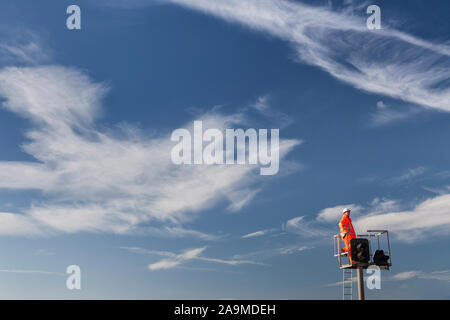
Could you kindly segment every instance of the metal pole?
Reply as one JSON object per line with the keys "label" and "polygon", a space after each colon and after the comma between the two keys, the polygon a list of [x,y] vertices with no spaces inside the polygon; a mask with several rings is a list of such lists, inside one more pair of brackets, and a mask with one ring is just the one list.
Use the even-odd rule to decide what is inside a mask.
{"label": "metal pole", "polygon": [[358,288],[358,296],[359,300],[365,300],[364,289],[363,268],[359,267],[357,269]]}
{"label": "metal pole", "polygon": [[388,249],[389,259],[389,266],[392,266],[392,262],[391,255],[392,257],[391,251],[389,238],[389,234],[387,230],[386,232],[387,236]]}

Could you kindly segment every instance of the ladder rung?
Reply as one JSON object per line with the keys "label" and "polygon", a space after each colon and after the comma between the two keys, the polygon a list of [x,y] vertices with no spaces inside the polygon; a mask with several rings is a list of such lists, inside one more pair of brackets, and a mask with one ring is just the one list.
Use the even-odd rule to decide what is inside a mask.
{"label": "ladder rung", "polygon": [[343,269],[342,291],[342,296],[343,300],[353,300],[353,270],[351,269]]}

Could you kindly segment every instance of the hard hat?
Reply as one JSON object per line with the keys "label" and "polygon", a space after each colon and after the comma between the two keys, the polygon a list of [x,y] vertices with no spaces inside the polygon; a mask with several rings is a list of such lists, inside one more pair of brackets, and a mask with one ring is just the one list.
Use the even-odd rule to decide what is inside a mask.
{"label": "hard hat", "polygon": [[343,210],[343,214],[347,212],[351,212],[352,211],[348,208],[344,208]]}

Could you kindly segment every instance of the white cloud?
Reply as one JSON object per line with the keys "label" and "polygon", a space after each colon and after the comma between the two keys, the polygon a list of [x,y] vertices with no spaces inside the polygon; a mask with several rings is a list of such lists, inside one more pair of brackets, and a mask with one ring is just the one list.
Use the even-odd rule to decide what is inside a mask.
{"label": "white cloud", "polygon": [[[313,249],[314,247],[310,245],[306,245],[302,243],[303,244],[297,244],[287,245],[280,247],[276,247],[259,250],[254,251],[243,254],[234,254],[233,259],[241,260],[242,259],[251,259],[254,261],[263,261],[271,259],[278,256],[283,255],[296,254],[304,251]],[[263,263],[258,263],[262,265],[268,265]]]}
{"label": "white cloud", "polygon": [[[365,212],[370,212],[370,215],[385,213],[395,209],[401,208],[400,204],[397,200],[393,200],[386,198],[375,198],[366,207],[356,204],[345,204],[323,209],[318,213],[315,219],[311,219],[305,216],[300,216],[292,218],[282,224],[281,230],[296,234],[305,238],[315,238],[326,239],[339,232],[338,223],[342,216],[342,210],[345,208],[351,208],[354,228],[365,232],[366,230],[358,229],[355,223],[355,214],[357,218]],[[274,229],[267,229],[248,234],[242,237],[252,237],[261,236]]]}
{"label": "white cloud", "polygon": [[17,269],[0,269],[0,272],[10,273],[27,274],[38,274],[53,275],[57,275],[64,276],[67,274],[57,272],[45,271],[39,270],[35,270]]}
{"label": "white cloud", "polygon": [[401,206],[401,205],[398,200],[396,200],[385,198],[380,198],[376,197],[371,201],[369,209],[370,213],[382,213],[389,212],[395,210],[400,210]]}
{"label": "white cloud", "polygon": [[354,225],[356,229],[363,232],[370,229],[386,229],[396,234],[400,240],[409,241],[417,241],[418,239],[427,237],[436,233],[448,233],[450,230],[450,194],[446,194],[426,200],[415,206],[412,210],[404,211],[398,211],[383,213],[370,213],[354,221]]}
{"label": "white cloud", "polygon": [[0,63],[7,64],[16,64],[35,65],[41,63],[45,63],[49,61],[51,56],[48,49],[44,50],[42,45],[43,39],[33,32],[29,30],[14,29],[2,27],[0,27],[0,37],[3,41],[0,45]]}
{"label": "white cloud", "polygon": [[36,225],[29,217],[24,215],[5,212],[0,212],[0,235],[9,235],[32,236],[38,236],[43,235],[43,231],[36,226]]}
{"label": "white cloud", "polygon": [[253,261],[238,259],[233,259],[229,260],[216,258],[207,257],[202,255],[201,254],[205,251],[206,247],[197,248],[186,250],[180,254],[176,254],[171,252],[163,251],[157,251],[149,250],[137,247],[120,247],[123,249],[127,250],[131,252],[142,254],[154,254],[167,257],[169,257],[161,260],[151,264],[147,267],[151,270],[155,270],[168,269],[176,267],[183,263],[191,260],[195,260],[223,264],[232,265],[234,266],[244,264],[262,264]]}
{"label": "white cloud", "polygon": [[445,172],[441,177],[439,174],[435,174],[424,176],[425,173],[429,172],[429,168],[422,166],[416,166],[418,167],[408,168],[397,174],[393,176],[369,175],[360,180],[366,183],[371,183],[378,182],[382,184],[394,185],[401,184],[416,182],[420,180],[428,180],[434,177],[442,178],[445,179]]}
{"label": "white cloud", "polygon": [[[43,197],[34,200],[30,208],[23,210],[20,214],[0,213],[0,234],[35,235],[62,232],[72,233],[80,231],[125,233],[150,231],[156,233],[167,232],[172,235],[183,236],[193,236],[205,239],[212,237],[197,231],[182,228],[181,224],[195,218],[198,212],[212,206],[223,199],[228,199],[230,209],[236,211],[248,204],[261,187],[263,180],[257,173],[254,166],[241,165],[229,166],[174,166],[170,158],[172,146],[169,135],[147,137],[126,125],[121,132],[101,131],[96,128],[95,121],[102,108],[102,99],[109,89],[104,84],[96,83],[77,69],[58,66],[40,66],[36,67],[9,67],[0,70],[0,94],[5,100],[2,107],[31,121],[32,127],[26,133],[27,140],[22,146],[23,150],[35,158],[36,162],[0,161],[0,188],[20,190],[36,189],[42,192]],[[227,115],[212,110],[202,116],[204,127],[224,128],[231,125],[243,124],[246,120],[242,113]],[[280,144],[280,160],[297,145],[300,141],[281,139]],[[159,229],[155,227],[154,222],[164,226]]]}
{"label": "white cloud", "polygon": [[204,240],[218,240],[223,236],[219,235],[210,234],[191,229],[187,229],[180,226],[165,226],[160,228],[151,228],[150,231],[152,234],[164,237],[177,238],[181,238],[187,236],[193,237]]}
{"label": "white cloud", "polygon": [[[363,229],[366,225],[357,223],[362,220],[357,218],[362,216],[365,217],[388,212],[391,210],[396,210],[402,207],[397,200],[385,198],[374,198],[367,206],[363,207],[362,205],[354,204],[343,204],[323,209],[319,212],[314,220],[301,216],[290,219],[286,223],[282,225],[282,229],[305,237],[314,238],[325,238],[330,237],[333,233],[337,234],[339,231],[338,223],[342,216],[342,212],[344,208],[350,208],[352,212],[351,216],[353,220],[353,225],[360,233],[365,231],[368,229]],[[366,212],[370,212],[370,214],[362,214]]]}
{"label": "white cloud", "polygon": [[251,107],[267,118],[271,119],[276,127],[283,128],[288,126],[293,123],[293,119],[286,114],[271,107],[270,101],[270,97],[267,95],[258,97],[255,103],[251,105]]}
{"label": "white cloud", "polygon": [[426,168],[422,166],[418,166],[420,167],[412,168],[408,169],[405,173],[397,177],[394,177],[392,180],[397,183],[405,182],[422,175],[427,171],[427,168]]}
{"label": "white cloud", "polygon": [[[154,270],[169,269],[177,266],[186,261],[194,259],[206,249],[206,246],[201,248],[196,248],[187,250],[182,253],[177,255],[165,252],[159,253],[162,255],[167,255],[172,257],[169,259],[163,259],[157,262],[148,265],[149,270]],[[157,253],[159,252],[154,252]]]}
{"label": "white cloud", "polygon": [[262,236],[267,234],[276,230],[277,229],[264,229],[266,230],[262,230],[247,234],[242,236],[241,238],[252,238]]}
{"label": "white cloud", "polygon": [[422,187],[423,189],[435,194],[440,195],[448,194],[450,191],[450,186],[448,185],[446,186],[437,188],[427,187]]}
{"label": "white cloud", "polygon": [[[411,271],[401,272],[396,274],[392,276],[387,279],[389,281],[405,281],[413,279],[417,279],[434,280],[450,282],[450,270],[435,271],[428,273],[418,270],[413,270]],[[342,281],[332,283],[325,285],[325,287],[342,286]],[[354,282],[358,281],[356,277],[352,279]],[[366,281],[367,277],[364,277],[364,281]]]}
{"label": "white cloud", "polygon": [[253,190],[241,190],[236,192],[234,191],[229,192],[227,196],[231,201],[231,203],[228,207],[228,210],[235,212],[240,210],[251,202],[251,201],[255,196],[261,189],[257,189]]}
{"label": "white cloud", "polygon": [[330,230],[325,229],[316,226],[316,221],[310,221],[306,220],[304,216],[300,216],[291,219],[286,222],[282,227],[282,229],[299,235],[303,237],[311,238],[318,237],[325,237],[330,236]]}
{"label": "white cloud", "polygon": [[302,245],[302,246],[293,245],[295,246],[291,246],[282,248],[278,248],[278,252],[281,254],[292,254],[304,251],[313,249],[314,247]]}
{"label": "white cloud", "polygon": [[258,237],[266,234],[267,232],[267,230],[263,230],[259,231],[247,234],[241,237],[243,238],[247,238]]}
{"label": "white cloud", "polygon": [[362,207],[358,205],[354,204],[348,204],[346,205],[340,205],[328,208],[322,209],[318,214],[316,220],[322,222],[333,222],[338,223],[341,218],[343,213],[342,212],[344,208],[350,208],[351,210],[351,214],[353,217],[355,213],[357,214],[361,211]]}
{"label": "white cloud", "polygon": [[240,260],[232,259],[228,260],[213,258],[203,257],[199,257],[198,259],[209,262],[212,262],[224,264],[231,265],[235,266],[245,264],[251,264],[264,265],[264,264],[252,261],[246,260]]}
{"label": "white cloud", "polygon": [[420,271],[405,271],[407,272],[402,272],[397,274],[392,277],[392,280],[408,280],[416,277],[422,274],[422,272]]}
{"label": "white cloud", "polygon": [[448,77],[450,65],[450,47],[444,44],[436,44],[388,27],[384,24],[382,30],[367,30],[365,21],[366,17],[359,17],[346,11],[339,12],[333,11],[329,7],[311,6],[298,2],[278,0],[226,0],[170,0],[171,3],[177,4],[221,18],[227,21],[240,24],[255,30],[261,31],[290,42],[296,50],[301,61],[319,67],[338,79],[350,84],[356,88],[441,110],[450,111],[450,91],[445,81]]}
{"label": "white cloud", "polygon": [[[357,233],[364,233],[368,230],[386,229],[398,239],[407,242],[414,242],[432,235],[439,234],[446,234],[450,233],[450,194],[447,193],[427,200],[420,203],[410,210],[405,210],[405,205],[403,205],[397,200],[375,197],[369,204],[364,207],[355,204],[349,205],[341,205],[321,210],[316,219],[317,222],[327,223],[336,222],[336,233],[338,232],[337,223],[342,213],[342,207],[349,207],[353,209],[357,212],[357,216],[352,216],[353,224]],[[307,234],[311,229],[311,233],[315,232],[313,221],[309,221],[306,223],[303,217],[297,217],[290,223],[298,229],[304,230]]]}
{"label": "white cloud", "polygon": [[426,275],[421,275],[420,278],[425,279],[430,279],[434,280],[445,281],[450,282],[450,270],[442,270],[440,271],[434,271],[430,273],[424,274]]}
{"label": "white cloud", "polygon": [[406,108],[401,108],[395,109],[390,106],[386,105],[382,100],[377,103],[377,107],[376,112],[371,113],[371,126],[377,127],[394,123],[403,120],[407,119],[417,114],[422,110],[418,108],[410,106]]}
{"label": "white cloud", "polygon": [[149,270],[154,270],[169,269],[177,266],[183,261],[179,260],[174,260],[164,259],[152,264],[149,264],[148,266]]}
{"label": "white cloud", "polygon": [[401,281],[413,279],[414,278],[430,280],[434,280],[450,282],[450,270],[445,270],[435,271],[427,273],[422,271],[412,270],[414,271],[408,271],[399,273],[391,277],[391,280]]}

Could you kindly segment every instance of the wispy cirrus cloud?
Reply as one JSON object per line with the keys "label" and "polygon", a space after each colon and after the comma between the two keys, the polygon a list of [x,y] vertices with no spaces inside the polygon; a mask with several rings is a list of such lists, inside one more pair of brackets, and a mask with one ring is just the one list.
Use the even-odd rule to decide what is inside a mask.
{"label": "wispy cirrus cloud", "polygon": [[[290,42],[295,49],[301,62],[317,66],[336,78],[362,90],[391,97],[427,107],[446,111],[450,111],[450,92],[447,80],[450,73],[450,47],[446,44],[433,43],[384,25],[382,30],[367,30],[365,22],[366,17],[359,17],[349,10],[336,11],[327,6],[312,6],[299,2],[280,0],[250,0],[246,1],[234,0],[171,0],[167,2],[179,5],[263,32]],[[143,5],[149,1],[142,0]]]}
{"label": "wispy cirrus cloud", "polygon": [[[170,158],[172,145],[169,134],[165,133],[157,136],[148,136],[129,126],[122,126],[121,130],[99,130],[95,123],[103,108],[102,99],[110,89],[105,84],[92,81],[86,74],[78,69],[54,65],[26,67],[7,67],[0,70],[0,95],[4,100],[1,106],[8,111],[15,113],[29,121],[32,125],[25,133],[27,141],[20,147],[34,158],[35,162],[0,161],[0,188],[12,190],[37,190],[42,194],[31,202],[30,207],[17,212],[0,212],[0,235],[49,235],[58,233],[93,232],[133,233],[152,232],[159,235],[166,233],[170,236],[192,236],[207,240],[216,238],[215,236],[184,228],[182,224],[195,218],[199,212],[223,200],[229,201],[229,210],[238,211],[249,203],[264,184],[252,165],[174,166]],[[199,116],[206,128],[211,127],[220,129],[249,122],[244,113],[225,114],[214,110]],[[284,158],[301,141],[280,139],[280,158]]]}
{"label": "wispy cirrus cloud", "polygon": [[403,174],[397,177],[395,177],[391,180],[395,183],[401,183],[407,181],[409,181],[424,174],[428,169],[426,167],[420,166],[419,167],[411,168],[407,169]]}
{"label": "wispy cirrus cloud", "polygon": [[184,228],[180,225],[175,225],[173,226],[162,226],[158,228],[154,227],[149,228],[151,234],[160,236],[162,237],[175,238],[192,237],[204,240],[208,240],[211,241],[220,239],[226,235],[206,233],[191,229]]}
{"label": "wispy cirrus cloud", "polygon": [[18,269],[0,269],[0,272],[8,273],[27,274],[36,274],[53,275],[66,276],[66,274],[64,273],[40,270],[36,270]]}
{"label": "wispy cirrus cloud", "polygon": [[445,173],[446,172],[424,175],[430,171],[430,168],[421,165],[404,169],[400,172],[395,174],[377,175],[370,175],[363,178],[360,180],[366,183],[375,183],[373,182],[389,185],[396,185],[416,183],[417,181],[432,180],[437,178],[444,179],[446,178]]}
{"label": "wispy cirrus cloud", "polygon": [[242,254],[236,254],[231,258],[240,260],[241,259],[247,260],[248,259],[252,259],[252,261],[258,261],[256,262],[265,261],[275,258],[281,255],[286,255],[297,254],[314,248],[314,246],[308,244],[302,243],[295,243],[293,244],[288,244],[281,246],[277,246],[260,250],[257,250],[250,252]]}
{"label": "wispy cirrus cloud", "polygon": [[377,107],[376,111],[371,114],[371,120],[370,125],[373,127],[378,127],[387,125],[395,123],[408,119],[413,116],[418,114],[423,110],[415,106],[400,107],[394,108],[392,106],[388,105],[382,101],[378,101],[376,107]]}
{"label": "wispy cirrus cloud", "polygon": [[390,280],[399,281],[403,281],[413,279],[415,278],[420,279],[432,280],[445,281],[450,283],[450,270],[442,270],[430,272],[426,272],[419,270],[413,270],[411,271],[407,271],[395,274],[395,275],[390,278]]}
{"label": "wispy cirrus cloud", "polygon": [[165,258],[156,262],[152,263],[148,265],[149,270],[157,270],[170,269],[176,267],[189,261],[194,260],[223,264],[235,266],[245,264],[262,264],[254,261],[239,259],[224,259],[208,257],[201,254],[206,250],[206,247],[194,248],[185,250],[181,253],[177,254],[172,252],[165,251],[161,251],[149,250],[143,248],[137,247],[121,247],[121,248],[134,253],[165,256]]}
{"label": "wispy cirrus cloud", "polygon": [[324,227],[317,224],[317,221],[312,221],[308,219],[304,216],[300,216],[288,220],[282,226],[282,230],[283,230],[297,234],[303,237],[310,238],[325,237],[329,236],[332,231],[328,228],[324,228]]}
{"label": "wispy cirrus cloud", "polygon": [[369,206],[368,207],[368,212],[373,213],[371,214],[378,213],[385,213],[395,211],[401,211],[402,207],[401,203],[399,200],[391,199],[383,197],[379,198],[378,196],[371,201]]}
{"label": "wispy cirrus cloud", "polygon": [[272,108],[269,95],[265,95],[257,98],[255,103],[251,104],[250,107],[262,114],[266,117],[271,119],[276,127],[283,128],[288,126],[293,123],[294,120],[288,115],[276,109]]}
{"label": "wispy cirrus cloud", "polygon": [[283,255],[287,254],[291,254],[298,253],[304,251],[313,249],[315,247],[304,245],[290,245],[292,246],[282,247],[277,249],[278,252]]}
{"label": "wispy cirrus cloud", "polygon": [[427,186],[422,187],[423,189],[435,194],[440,195],[444,195],[449,193],[450,191],[450,185],[446,185],[448,186],[438,187],[437,188],[431,187],[425,187]]}
{"label": "wispy cirrus cloud", "polygon": [[[169,136],[152,137],[130,136],[123,131],[120,138],[95,128],[95,119],[101,108],[101,101],[108,89],[102,84],[93,82],[84,74],[76,69],[57,66],[10,68],[0,70],[0,95],[6,99],[2,107],[28,119],[34,126],[25,134],[29,140],[21,147],[35,158],[37,162],[0,162],[0,188],[21,190],[36,189],[46,193],[46,200],[35,203],[21,215],[9,213],[0,214],[0,220],[8,224],[3,233],[31,234],[59,232],[102,231],[121,233],[136,231],[141,224],[156,221],[177,225],[193,217],[189,212],[196,212],[211,206],[220,199],[230,199],[232,208],[237,210],[251,200],[258,177],[253,174],[255,168],[251,166],[174,166],[170,160],[171,146]],[[240,114],[228,115],[213,112],[204,115],[202,119],[205,125],[220,128],[230,124],[244,121]],[[299,142],[295,140],[282,140],[279,145],[282,158]],[[193,233],[182,231],[185,235]]]}
{"label": "wispy cirrus cloud", "polygon": [[243,235],[241,238],[245,239],[246,238],[253,238],[262,236],[268,234],[277,230],[278,229],[272,228],[271,229],[267,229],[261,230],[254,232]]}
{"label": "wispy cirrus cloud", "polygon": [[[412,270],[398,273],[384,280],[385,281],[409,281],[414,279],[433,280],[448,282],[450,282],[450,270],[442,270],[429,272],[425,272],[420,270]],[[343,282],[339,280],[339,282],[332,283],[325,285],[325,287],[342,286]],[[353,281],[356,282],[358,278],[354,278]],[[365,281],[368,277],[363,277]]]}
{"label": "wispy cirrus cloud", "polygon": [[0,36],[2,40],[0,44],[0,64],[11,65],[11,64],[32,65],[36,65],[42,63],[46,63],[50,61],[52,55],[50,50],[47,48],[44,49],[42,44],[44,40],[39,35],[29,30],[17,29],[12,30],[11,27],[0,26]]}

